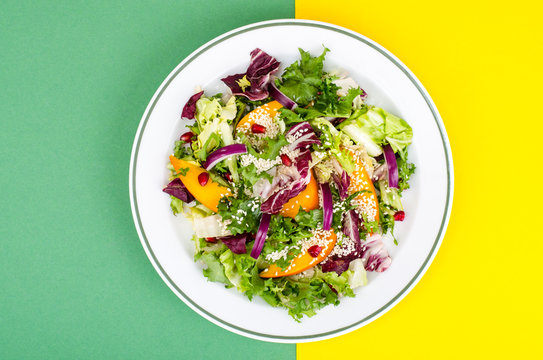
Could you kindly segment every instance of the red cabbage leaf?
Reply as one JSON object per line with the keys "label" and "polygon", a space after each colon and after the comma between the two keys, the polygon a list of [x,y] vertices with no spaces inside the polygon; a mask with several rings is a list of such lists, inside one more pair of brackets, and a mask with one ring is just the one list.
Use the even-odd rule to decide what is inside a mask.
{"label": "red cabbage leaf", "polygon": [[276,177],[280,179],[278,183],[272,185],[276,190],[261,204],[261,211],[265,213],[274,214],[279,212],[282,208],[284,204],[304,190],[309,182],[311,177],[309,170],[309,164],[311,160],[311,154],[309,150],[303,152],[296,158],[295,171],[290,170],[290,167],[283,167],[286,175]]}
{"label": "red cabbage leaf", "polygon": [[[268,87],[272,74],[278,70],[280,63],[275,59],[260,49],[256,48],[250,53],[251,57],[250,63],[246,73],[231,75],[221,79],[231,90],[233,95],[239,95],[244,96],[253,101],[261,100],[265,99],[269,96]],[[250,85],[242,88],[241,81],[245,77],[248,82],[249,80]]]}

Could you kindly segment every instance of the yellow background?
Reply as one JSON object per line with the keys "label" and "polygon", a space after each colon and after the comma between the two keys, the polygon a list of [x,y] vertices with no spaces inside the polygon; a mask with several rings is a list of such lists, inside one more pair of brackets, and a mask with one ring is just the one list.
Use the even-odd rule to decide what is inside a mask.
{"label": "yellow background", "polygon": [[455,190],[451,220],[443,244],[427,273],[409,295],[385,315],[359,330],[331,340],[297,345],[297,359],[338,359],[347,356],[359,359],[446,358],[542,358],[542,253],[541,166],[543,82],[543,8],[534,1],[491,2],[459,1],[444,3],[429,1],[326,1],[296,0],[296,18],[325,21],[354,30],[378,42],[397,56],[415,73],[431,95],[443,118],[451,144],[455,171]]}

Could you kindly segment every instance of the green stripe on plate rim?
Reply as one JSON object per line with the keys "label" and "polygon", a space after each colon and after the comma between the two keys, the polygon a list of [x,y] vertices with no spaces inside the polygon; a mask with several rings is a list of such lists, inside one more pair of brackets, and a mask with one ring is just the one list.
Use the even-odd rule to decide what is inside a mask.
{"label": "green stripe on plate rim", "polygon": [[[447,136],[444,131],[441,119],[432,101],[411,72],[385,49],[359,34],[324,23],[305,20],[274,20],[246,26],[232,31],[217,39],[212,40],[206,45],[187,57],[183,65],[173,73],[169,75],[169,79],[162,85],[151,106],[148,110],[143,123],[140,128],[132,159],[133,163],[131,168],[132,176],[131,180],[133,185],[131,194],[134,206],[135,219],[148,251],[161,274],[180,295],[195,308],[208,317],[221,324],[240,333],[254,336],[263,339],[280,341],[291,340],[309,340],[328,337],[348,331],[383,314],[393,304],[401,299],[415,283],[428,266],[436,251],[443,237],[450,213],[452,178],[452,165],[450,159],[450,153]],[[439,130],[444,149],[447,168],[447,194],[445,208],[440,228],[430,252],[419,270],[406,286],[393,298],[379,309],[368,316],[347,326],[331,331],[312,335],[298,336],[280,336],[261,333],[245,329],[229,323],[208,312],[190,299],[173,281],[162,267],[151,248],[141,222],[138,207],[136,193],[136,173],[138,153],[142,136],[148,120],[155,106],[165,90],[174,78],[189,64],[209,49],[219,43],[237,35],[262,28],[287,25],[317,27],[341,33],[362,42],[382,54],[396,65],[413,83],[425,100],[433,115]]]}

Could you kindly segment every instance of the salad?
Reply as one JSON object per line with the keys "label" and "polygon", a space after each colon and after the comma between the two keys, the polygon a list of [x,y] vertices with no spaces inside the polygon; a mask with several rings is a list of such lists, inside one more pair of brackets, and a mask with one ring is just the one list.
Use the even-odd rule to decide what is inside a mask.
{"label": "salad", "polygon": [[394,222],[404,220],[405,214],[401,201],[401,193],[409,188],[408,181],[416,167],[408,161],[408,147],[412,140],[412,130],[406,121],[382,109],[366,103],[367,94],[353,79],[337,71],[325,72],[322,67],[328,51],[325,47],[321,55],[314,56],[299,48],[301,58],[279,74],[280,62],[260,49],[253,50],[245,73],[228,76],[221,80],[230,88],[229,94],[208,94],[198,90],[185,104],[181,115],[187,126],[176,143],[169,161],[170,183],[163,189],[171,198],[171,208],[174,214],[182,213],[191,221],[194,228],[195,260],[204,264],[203,275],[210,281],[223,283],[227,288],[235,288],[251,299],[257,295],[273,307],[284,307],[297,322],[329,304],[338,305],[343,296],[355,296],[353,289],[367,284],[366,271],[384,272],[393,262],[383,242],[383,236],[393,236]]}

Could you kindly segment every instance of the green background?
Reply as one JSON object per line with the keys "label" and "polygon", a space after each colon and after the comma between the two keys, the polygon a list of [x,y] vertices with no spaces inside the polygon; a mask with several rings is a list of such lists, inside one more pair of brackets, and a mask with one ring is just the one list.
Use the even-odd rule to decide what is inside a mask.
{"label": "green background", "polygon": [[0,298],[0,359],[45,358],[81,358],[291,359],[295,357],[295,345],[272,344],[248,339],[215,326],[192,311],[167,288],[147,259],[134,228],[129,205],[128,174],[131,147],[139,121],[147,104],[162,81],[180,61],[203,43],[233,28],[263,20],[294,17],[294,0],[262,2],[239,1],[152,1],[38,2],[2,1],[0,15],[0,108],[1,122],[0,141],[1,161],[0,274],[2,294]]}

